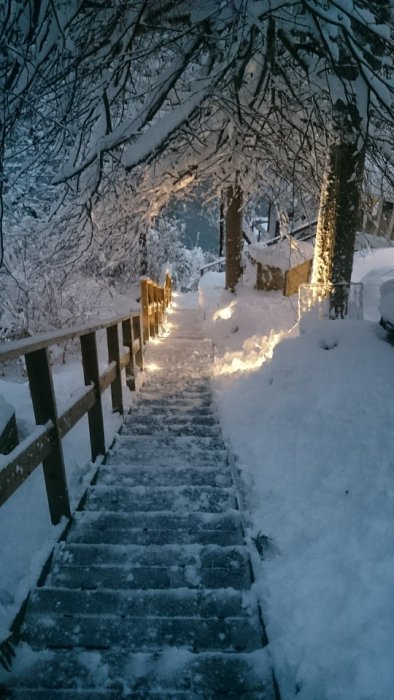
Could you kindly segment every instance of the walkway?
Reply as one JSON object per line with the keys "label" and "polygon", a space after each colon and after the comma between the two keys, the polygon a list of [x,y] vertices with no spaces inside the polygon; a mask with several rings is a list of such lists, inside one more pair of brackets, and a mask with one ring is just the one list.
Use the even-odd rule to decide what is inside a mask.
{"label": "walkway", "polygon": [[64,540],[57,546],[46,580],[31,595],[23,629],[23,639],[34,652],[18,649],[11,695],[19,700],[96,699],[149,698],[182,700],[232,698],[275,700],[271,671],[268,665],[258,608],[251,591],[251,569],[226,451],[212,401],[209,380],[211,365],[212,343],[202,337],[199,311],[181,309],[171,316],[174,327],[169,338],[150,347],[148,361],[156,362],[157,371],[151,371],[121,431]]}

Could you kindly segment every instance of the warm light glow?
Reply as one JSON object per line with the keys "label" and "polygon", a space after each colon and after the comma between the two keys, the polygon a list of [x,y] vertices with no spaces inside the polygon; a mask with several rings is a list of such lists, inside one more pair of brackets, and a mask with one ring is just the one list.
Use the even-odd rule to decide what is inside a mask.
{"label": "warm light glow", "polygon": [[165,325],[165,330],[167,333],[173,330],[177,327],[177,325],[167,321]]}
{"label": "warm light glow", "polygon": [[286,334],[280,332],[278,333],[273,332],[268,336],[260,337],[254,336],[246,340],[243,345],[243,351],[239,352],[227,352],[221,357],[216,358],[214,365],[214,375],[219,376],[225,374],[231,374],[237,372],[251,372],[272,358],[274,349]]}
{"label": "warm light glow", "polygon": [[151,362],[153,363],[149,363],[145,364],[145,368],[146,370],[154,372],[160,370],[161,368],[157,363]]}
{"label": "warm light glow", "polygon": [[233,311],[233,307],[235,306],[235,302],[233,300],[229,305],[229,306],[223,308],[216,311],[213,317],[214,321],[218,319],[219,318],[223,320],[227,320],[231,318]]}
{"label": "warm light glow", "polygon": [[[167,307],[166,314],[170,315],[175,313],[175,309],[170,307],[168,309]],[[175,305],[177,304],[173,305],[173,306],[177,306]]]}

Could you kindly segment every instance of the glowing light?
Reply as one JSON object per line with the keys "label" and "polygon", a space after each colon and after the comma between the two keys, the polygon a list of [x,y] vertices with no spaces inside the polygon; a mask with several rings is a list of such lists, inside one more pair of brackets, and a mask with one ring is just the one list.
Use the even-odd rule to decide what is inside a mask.
{"label": "glowing light", "polygon": [[149,363],[145,364],[145,369],[149,371],[154,372],[160,370],[161,368],[157,363],[151,362],[153,363]]}
{"label": "glowing light", "polygon": [[217,376],[239,372],[250,372],[255,370],[272,358],[274,349],[286,334],[279,332],[280,333],[271,332],[269,336],[257,337],[259,336],[253,336],[245,341],[241,352],[226,352],[222,358],[216,358],[214,366],[214,375]]}
{"label": "glowing light", "polygon": [[175,313],[175,309],[169,307],[168,309],[167,307],[166,314],[170,315]]}
{"label": "glowing light", "polygon": [[234,308],[236,302],[232,301],[229,306],[223,308],[216,311],[213,317],[214,321],[218,319],[219,318],[223,320],[227,320],[231,318],[233,311],[233,306]]}

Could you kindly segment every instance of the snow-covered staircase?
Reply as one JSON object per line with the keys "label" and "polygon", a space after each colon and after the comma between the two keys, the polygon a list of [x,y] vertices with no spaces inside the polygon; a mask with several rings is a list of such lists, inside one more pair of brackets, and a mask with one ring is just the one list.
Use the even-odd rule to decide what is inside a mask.
{"label": "snow-covered staircase", "polygon": [[198,310],[178,310],[175,319],[178,324],[167,339],[152,346],[149,352],[158,369],[147,372],[148,376],[132,410],[71,525],[65,540],[57,546],[46,581],[31,594],[23,628],[24,646],[18,652],[9,684],[13,698],[30,700],[150,698],[191,700],[195,699],[237,698],[274,700],[275,694],[264,644],[264,635],[257,604],[251,591],[251,569],[226,450],[212,403],[209,381],[212,343],[202,337]]}

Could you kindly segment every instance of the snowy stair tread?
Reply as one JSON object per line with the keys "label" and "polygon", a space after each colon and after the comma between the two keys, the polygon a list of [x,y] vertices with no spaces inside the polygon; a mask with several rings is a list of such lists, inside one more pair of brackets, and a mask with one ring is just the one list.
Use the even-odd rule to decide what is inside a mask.
{"label": "snowy stair tread", "polygon": [[21,700],[116,698],[186,700],[230,698],[274,700],[275,696],[258,606],[250,591],[252,582],[250,563],[231,473],[209,385],[212,344],[201,336],[200,313],[188,310],[181,314],[181,330],[173,330],[170,339],[148,349],[158,368],[144,384],[129,416],[74,517],[65,541],[56,546],[45,582],[31,594],[23,629],[23,640],[29,647],[29,663],[11,675],[12,697]]}
{"label": "snowy stair tread", "polygon": [[236,508],[236,500],[233,489],[213,486],[200,486],[154,487],[150,488],[98,485],[89,489],[86,498],[86,508],[91,511],[123,511],[127,512],[136,511],[158,511],[174,509],[178,512],[202,511],[211,512],[222,512],[227,508]]}
{"label": "snowy stair tread", "polygon": [[[251,700],[274,700],[272,685],[263,675],[267,664],[263,650],[250,654],[235,654],[227,655],[221,652],[210,652],[194,653],[181,648],[157,653],[114,653],[108,650],[87,650],[82,653],[71,650],[66,654],[61,650],[53,650],[48,658],[37,653],[37,663],[32,667],[34,671],[26,674],[26,681],[31,683],[32,689],[21,690],[14,696],[21,700],[48,700],[72,697],[95,700],[101,695],[107,699],[119,699],[126,686],[131,698],[180,700],[201,700],[225,698],[229,700],[239,698]],[[57,689],[60,685],[64,690],[62,696]],[[40,689],[35,691],[38,684]]]}

